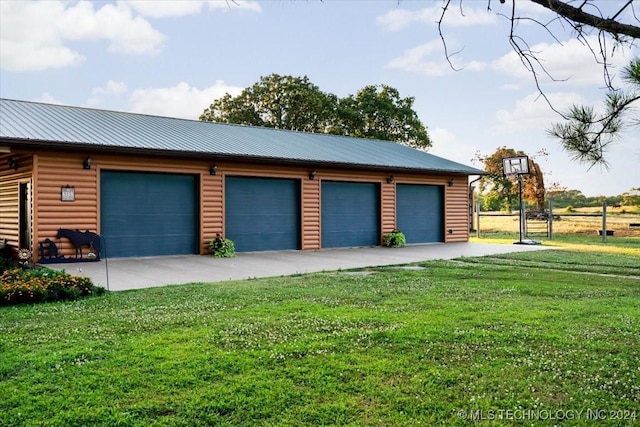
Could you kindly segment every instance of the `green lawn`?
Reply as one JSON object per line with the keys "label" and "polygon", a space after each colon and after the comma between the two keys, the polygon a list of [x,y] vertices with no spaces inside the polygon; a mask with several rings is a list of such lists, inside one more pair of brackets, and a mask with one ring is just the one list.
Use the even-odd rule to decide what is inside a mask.
{"label": "green lawn", "polygon": [[[602,243],[602,237],[592,234],[575,233],[571,234],[555,234],[553,240],[549,240],[546,236],[539,237],[535,236],[530,240],[538,240],[542,245],[568,249],[574,251],[601,253],[612,253],[634,255],[640,258],[640,237],[608,237],[606,243]],[[483,233],[481,237],[471,237],[470,241],[478,243],[497,243],[510,244],[520,239],[518,233],[500,232]]]}
{"label": "green lawn", "polygon": [[382,268],[358,272],[337,272],[235,282],[186,285],[116,293],[80,301],[0,308],[0,426],[193,426],[224,425],[292,426],[307,425],[395,426],[474,425],[473,417],[483,425],[638,425],[640,416],[640,254],[558,250],[421,263],[422,269]]}

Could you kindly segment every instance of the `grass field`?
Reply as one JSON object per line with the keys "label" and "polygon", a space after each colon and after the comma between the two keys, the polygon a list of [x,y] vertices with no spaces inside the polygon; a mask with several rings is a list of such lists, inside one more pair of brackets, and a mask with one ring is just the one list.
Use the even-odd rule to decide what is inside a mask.
{"label": "grass field", "polygon": [[638,426],[640,410],[640,249],[612,243],[605,246],[534,252],[488,257],[426,262],[406,268],[392,267],[211,284],[195,284],[115,293],[83,301],[0,308],[0,426],[249,426],[347,425],[351,426],[516,425]]}

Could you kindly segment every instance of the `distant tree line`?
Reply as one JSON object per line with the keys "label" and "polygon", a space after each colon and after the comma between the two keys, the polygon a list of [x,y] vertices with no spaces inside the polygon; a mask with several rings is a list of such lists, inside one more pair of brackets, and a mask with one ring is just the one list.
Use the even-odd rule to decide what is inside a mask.
{"label": "distant tree line", "polygon": [[547,202],[550,197],[553,202],[554,208],[565,208],[570,206],[575,208],[588,207],[601,207],[606,202],[607,206],[640,206],[640,188],[636,188],[620,195],[612,196],[606,196],[586,197],[580,190],[568,190],[547,196]]}
{"label": "distant tree line", "polygon": [[[603,196],[587,197],[579,190],[564,190],[554,192],[545,196],[545,206],[547,209],[550,198],[553,202],[553,209],[564,209],[568,207],[578,208],[601,207],[605,201],[608,207],[625,206],[635,206],[640,207],[640,188],[635,188],[630,191],[617,196]],[[505,200],[498,197],[493,193],[480,194],[476,193],[476,203],[480,203],[483,211],[494,211],[509,210],[510,208],[505,204]],[[535,204],[525,198],[528,207],[535,208]]]}

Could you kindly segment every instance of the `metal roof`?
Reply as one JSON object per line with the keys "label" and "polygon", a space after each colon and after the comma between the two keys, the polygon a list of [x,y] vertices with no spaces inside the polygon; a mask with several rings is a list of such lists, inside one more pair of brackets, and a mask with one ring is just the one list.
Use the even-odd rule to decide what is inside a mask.
{"label": "metal roof", "polygon": [[324,164],[372,168],[417,170],[427,172],[447,172],[469,175],[484,174],[484,171],[442,158],[395,142],[237,125],[147,115],[5,99],[0,99],[0,140],[10,144],[14,143],[70,147],[121,150],[144,150],[148,152],[234,158],[245,158],[253,160],[292,162],[314,165]]}

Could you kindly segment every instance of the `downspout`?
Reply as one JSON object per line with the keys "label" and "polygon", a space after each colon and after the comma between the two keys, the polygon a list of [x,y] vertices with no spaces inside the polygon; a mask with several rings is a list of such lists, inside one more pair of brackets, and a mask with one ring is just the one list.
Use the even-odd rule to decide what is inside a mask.
{"label": "downspout", "polygon": [[478,181],[482,178],[482,174],[479,177],[473,180],[469,183],[469,195],[470,207],[469,214],[469,230],[470,232],[474,231],[473,224],[473,215],[474,209],[473,196],[472,198],[473,192],[473,184]]}

